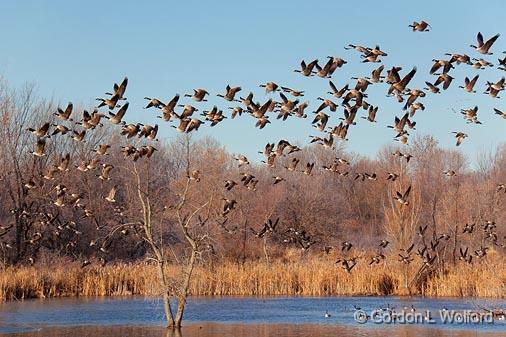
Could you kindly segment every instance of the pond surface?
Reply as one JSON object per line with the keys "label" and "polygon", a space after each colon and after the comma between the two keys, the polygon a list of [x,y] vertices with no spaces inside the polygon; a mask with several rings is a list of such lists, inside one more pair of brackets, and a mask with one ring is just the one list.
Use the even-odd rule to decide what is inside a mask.
{"label": "pond surface", "polygon": [[[304,297],[232,298],[191,298],[188,302],[185,318],[186,325],[179,334],[168,333],[163,329],[164,319],[161,303],[153,298],[130,297],[126,298],[72,298],[0,303],[0,334],[10,336],[70,336],[74,337],[89,336],[176,336],[186,337],[237,336],[241,337],[252,336],[401,336],[405,337],[418,336],[506,336],[506,321],[482,315],[482,322],[476,323],[479,313],[486,313],[482,308],[506,309],[505,300],[404,298],[388,297],[337,297],[315,298]],[[357,307],[363,311],[359,319],[367,319],[366,323],[358,323],[356,317]],[[394,315],[398,315],[397,322],[392,322]],[[324,317],[327,311],[330,317]]]}

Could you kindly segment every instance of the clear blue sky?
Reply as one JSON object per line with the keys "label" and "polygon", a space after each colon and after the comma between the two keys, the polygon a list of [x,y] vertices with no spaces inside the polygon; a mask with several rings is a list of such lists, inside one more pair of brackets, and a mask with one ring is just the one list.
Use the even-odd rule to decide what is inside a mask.
{"label": "clear blue sky", "polygon": [[[435,81],[428,72],[433,58],[443,58],[445,52],[466,53],[473,57],[481,56],[469,47],[480,30],[486,38],[498,33],[503,33],[492,49],[494,55],[485,57],[495,63],[506,48],[506,33],[503,22],[506,5],[504,1],[487,1],[484,7],[470,1],[451,2],[441,1],[356,1],[345,3],[341,1],[148,1],[3,1],[0,5],[0,73],[14,86],[35,81],[40,95],[53,97],[64,105],[68,101],[87,106],[127,75],[130,79],[127,94],[130,104],[126,120],[161,124],[161,138],[169,137],[177,132],[155,117],[157,110],[142,110],[144,95],[169,100],[175,93],[184,94],[198,87],[206,88],[213,94],[208,103],[194,103],[200,108],[208,108],[215,104],[223,108],[231,105],[214,95],[222,92],[227,84],[242,86],[244,95],[253,90],[256,100],[265,101],[268,97],[257,85],[269,81],[306,91],[312,112],[318,105],[316,97],[328,92],[328,81],[320,78],[305,78],[294,72],[301,60],[325,59],[327,55],[340,56],[349,62],[334,74],[333,81],[340,87],[346,83],[352,83],[351,76],[367,76],[379,64],[361,64],[358,53],[342,49],[349,43],[371,46],[379,44],[389,55],[382,60],[387,68],[396,65],[404,66],[401,75],[416,65],[419,70],[409,87],[423,87],[426,80]],[[485,80],[497,81],[506,73],[496,69],[477,71],[464,64],[451,72],[455,79],[449,90],[440,95],[429,94],[422,101],[428,109],[416,113],[417,130],[411,133],[434,134],[443,146],[455,148],[452,131],[464,130],[470,136],[460,148],[473,160],[477,150],[490,148],[506,140],[506,121],[493,114],[493,106],[506,111],[505,99],[494,99],[482,94]],[[244,115],[240,120],[228,120],[212,129],[203,127],[198,133],[212,135],[234,152],[241,152],[252,157],[268,142],[283,138],[304,144],[315,131],[310,126],[310,121],[293,118],[284,123],[274,122],[263,130],[254,129],[254,118]],[[380,107],[377,123],[373,125],[361,119],[349,132],[348,149],[367,155],[374,155],[381,146],[392,141],[393,132],[385,127],[404,112],[394,98],[385,98],[386,84],[380,84],[368,89],[369,102]],[[479,105],[479,117],[483,125],[470,125],[451,110],[471,107]],[[468,94],[457,88],[466,76],[473,76],[480,73],[476,94]],[[421,18],[431,23],[433,30],[427,33],[412,33],[407,25]],[[440,124],[432,123],[433,118],[440,118]],[[331,125],[338,123],[335,113]]]}

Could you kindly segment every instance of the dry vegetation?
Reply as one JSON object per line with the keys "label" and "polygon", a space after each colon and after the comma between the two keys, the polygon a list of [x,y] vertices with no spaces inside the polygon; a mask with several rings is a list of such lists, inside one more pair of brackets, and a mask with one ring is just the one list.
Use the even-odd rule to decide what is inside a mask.
{"label": "dry vegetation", "polygon": [[[279,260],[269,263],[262,261],[248,262],[244,264],[226,263],[211,268],[207,266],[198,266],[190,286],[190,294],[197,296],[262,296],[291,295],[306,296],[369,295],[417,295],[447,297],[506,297],[506,265],[501,259],[494,257],[482,264],[473,266],[462,264],[448,268],[444,274],[431,276],[422,284],[411,286],[407,293],[402,284],[402,279],[395,265],[383,264],[378,266],[360,265],[350,274],[335,266],[333,259],[327,256],[321,257],[314,256],[293,261]],[[123,296],[132,295],[159,296],[161,292],[157,282],[156,266],[145,263],[118,263],[102,267],[80,268],[79,264],[71,264],[69,268],[61,264],[50,267],[10,267],[0,273],[0,300],[18,300],[30,298],[45,298],[67,296]],[[167,266],[167,276],[178,274],[178,266]]]}

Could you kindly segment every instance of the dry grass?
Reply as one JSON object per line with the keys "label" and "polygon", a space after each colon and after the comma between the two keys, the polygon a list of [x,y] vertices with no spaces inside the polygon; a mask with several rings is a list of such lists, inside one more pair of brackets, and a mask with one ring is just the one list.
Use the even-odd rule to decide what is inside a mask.
{"label": "dry grass", "polygon": [[[506,297],[506,263],[498,257],[491,257],[483,263],[473,265],[461,264],[447,268],[445,272],[431,277],[416,289],[403,287],[402,266],[399,262],[370,266],[364,261],[356,266],[350,274],[335,265],[332,259],[321,257],[289,262],[278,261],[268,264],[264,262],[249,262],[243,265],[229,263],[212,267],[197,267],[190,290],[192,295],[219,296],[244,295],[260,296],[269,295],[293,295],[316,296],[345,295],[395,295],[418,294],[426,296],[475,297]],[[155,296],[159,294],[156,272],[153,266],[142,263],[109,265],[103,268],[92,266],[81,269],[79,265],[58,265],[52,268],[42,267],[28,267],[8,268],[0,271],[0,301],[16,299],[57,297],[64,296],[97,296],[138,295]],[[170,280],[179,273],[179,267],[171,266],[166,270]],[[414,264],[408,272],[413,276],[416,272]]]}

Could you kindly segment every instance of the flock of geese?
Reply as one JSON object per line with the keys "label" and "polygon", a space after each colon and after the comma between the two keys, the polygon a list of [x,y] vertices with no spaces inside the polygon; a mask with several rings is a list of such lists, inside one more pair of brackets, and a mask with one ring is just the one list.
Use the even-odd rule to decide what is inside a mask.
{"label": "flock of geese", "polygon": [[[426,109],[422,99],[448,89],[454,79],[450,74],[455,67],[469,66],[477,70],[495,66],[490,61],[457,53],[448,53],[446,58],[434,59],[429,74],[435,78],[425,82],[426,88],[417,88],[409,85],[418,71],[416,67],[404,72],[402,66],[394,66],[387,70],[383,64],[371,72],[370,76],[351,78],[356,83],[337,86],[332,79],[333,74],[349,62],[337,56],[329,56],[323,63],[319,60],[301,61],[300,68],[292,70],[304,77],[318,77],[329,81],[328,96],[318,97],[318,103],[312,111],[308,101],[301,102],[305,92],[270,81],[259,85],[270,98],[260,103],[251,91],[246,95],[239,95],[244,90],[239,86],[226,85],[224,92],[216,95],[229,105],[227,113],[215,105],[209,111],[199,106],[211,95],[206,89],[198,88],[182,96],[193,102],[182,102],[179,94],[167,101],[153,97],[143,97],[146,101],[145,109],[156,111],[159,118],[181,133],[197,132],[204,124],[213,127],[229,118],[233,120],[247,114],[254,119],[256,128],[264,129],[274,118],[284,121],[290,118],[309,119],[319,135],[310,136],[310,143],[334,150],[338,141],[347,141],[349,130],[358,124],[357,116],[369,123],[375,123],[380,108],[369,103],[367,90],[370,86],[386,85],[386,94],[399,102],[405,113],[401,116],[395,116],[391,128],[394,132],[394,138],[404,145],[408,143],[410,130],[416,129],[416,111]],[[55,113],[58,123],[48,122],[37,128],[27,129],[36,137],[33,155],[37,158],[44,157],[47,142],[54,137],[70,136],[75,142],[83,142],[89,134],[106,123],[116,125],[118,132],[128,140],[143,139],[147,145],[128,145],[121,148],[123,156],[134,161],[151,158],[157,149],[148,141],[157,142],[159,126],[136,122],[128,124],[124,119],[130,105],[125,95],[129,80],[125,77],[121,83],[113,85],[113,90],[96,99],[98,104],[91,113],[85,110],[80,117],[71,104]],[[72,158],[68,154],[60,156],[42,176],[44,181],[54,182],[54,205],[59,208],[72,207],[82,210],[84,217],[93,217],[93,210],[86,205],[79,191],[71,191],[57,180],[72,168],[84,172],[95,172],[96,178],[107,184],[116,170],[114,166],[104,160],[113,144],[100,144],[94,151],[95,157],[71,165]],[[311,176],[316,168],[313,162],[302,162],[296,155],[303,149],[282,138],[276,143],[267,143],[261,153],[264,157],[262,163],[271,168],[281,168],[287,172],[298,172],[303,176]],[[221,214],[224,219],[220,226],[231,234],[236,230],[224,227],[229,215],[238,204],[229,191],[242,186],[252,191],[256,190],[260,180],[247,170],[251,165],[247,157],[240,154],[234,158],[242,172],[236,177],[231,177],[224,181]],[[416,240],[408,247],[402,248],[398,254],[400,263],[412,263],[414,254],[418,255],[427,267],[436,259],[438,246],[444,245],[451,237],[445,233],[429,240],[425,234],[427,227],[419,226]],[[297,245],[305,251],[317,242],[305,229],[289,227],[286,231],[279,231],[279,219],[268,219],[260,229],[249,229],[258,238],[265,238],[274,233],[280,233],[285,243]],[[351,172],[347,158],[336,157],[333,161],[322,166],[323,171],[364,182],[382,179],[391,183],[400,177],[400,173]],[[361,63],[380,63],[389,55],[378,46],[372,47],[350,44],[345,49],[357,52]],[[335,248],[344,255],[336,262],[349,273],[361,257],[352,254],[354,243],[345,241],[340,248],[323,246],[325,254]],[[65,229],[80,233],[74,222],[62,226],[53,213],[34,215],[22,209],[14,209],[27,217],[42,217],[41,223],[55,225],[55,235]],[[483,235],[492,244],[504,247],[498,240],[495,222],[488,221],[484,224],[467,224],[462,233],[471,236],[477,226],[482,226]],[[483,57],[491,55],[494,42],[499,38],[499,33],[485,41],[482,34],[478,33],[477,44],[470,46]],[[460,248],[460,260],[471,263],[473,259],[485,257],[489,248],[483,246],[476,249]],[[485,83],[484,93],[495,98],[504,90],[505,77]],[[478,118],[478,106],[461,109],[460,113],[468,124],[482,124]],[[400,207],[409,207],[411,185],[392,196]],[[384,251],[390,243],[384,238],[378,244],[379,251],[369,259],[369,264],[377,264],[385,259]],[[476,93],[479,75],[466,79],[460,87],[468,93]],[[109,236],[100,243],[97,239],[89,243],[105,254],[112,240]],[[111,185],[108,194],[102,197],[105,202],[115,204],[119,186]],[[429,32],[432,28],[426,21],[410,24],[413,32]],[[398,150],[391,154],[408,164],[413,156],[405,151]],[[267,183],[275,185],[285,182],[283,174],[278,169]],[[39,186],[34,176],[23,184],[29,194]],[[201,170],[191,170],[187,178],[196,183],[200,182]],[[458,147],[468,136],[465,132],[453,131]],[[330,125],[331,115],[338,115],[338,109],[342,111],[338,125]],[[498,59],[498,69],[506,72],[506,57]],[[44,236],[38,231],[29,243],[37,243]],[[505,195],[505,183],[497,185],[496,192]],[[494,113],[506,120],[506,113],[495,108]],[[447,170],[443,174],[453,178],[455,171]],[[69,122],[74,122],[75,127],[71,127]],[[91,262],[86,260],[83,267]]]}

